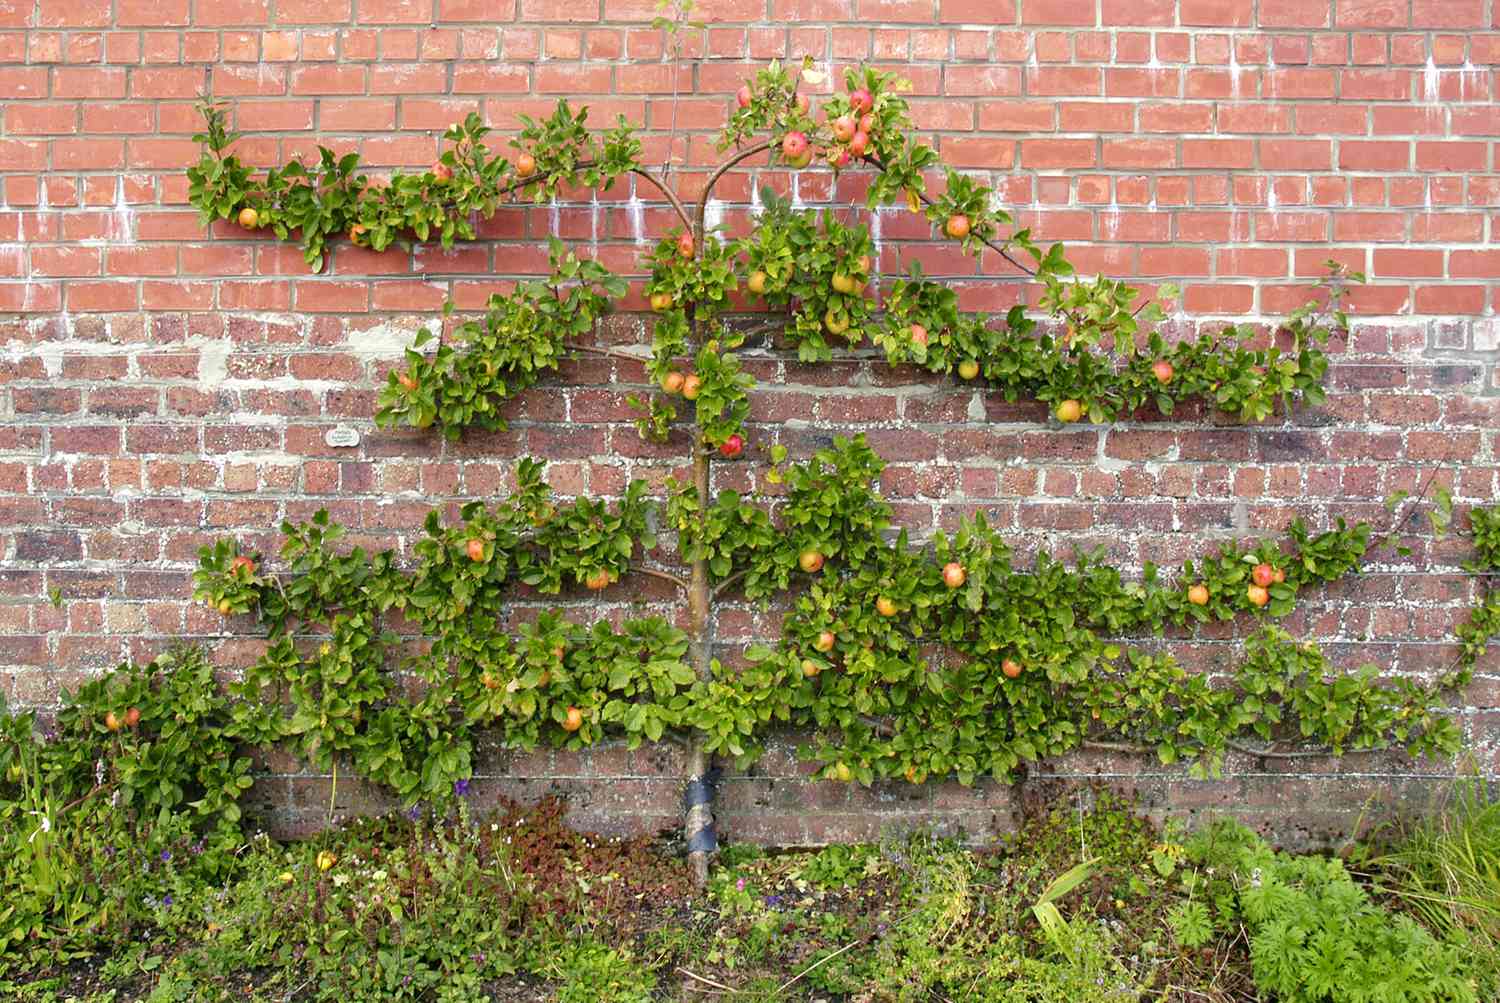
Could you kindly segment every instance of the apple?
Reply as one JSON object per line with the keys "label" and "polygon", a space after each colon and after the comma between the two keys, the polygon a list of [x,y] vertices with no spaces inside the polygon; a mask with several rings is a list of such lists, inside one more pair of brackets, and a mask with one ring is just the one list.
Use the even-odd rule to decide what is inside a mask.
{"label": "apple", "polygon": [[785,135],[782,142],[782,154],[790,161],[800,158],[809,151],[809,144],[805,133],[793,131]]}
{"label": "apple", "polygon": [[674,302],[673,296],[669,292],[660,291],[650,295],[649,300],[649,304],[654,311],[661,312],[665,311],[671,308]]}
{"label": "apple", "polygon": [[804,659],[801,664],[801,669],[804,677],[811,679],[817,676],[821,670],[821,666],[816,661],[809,659]]}
{"label": "apple", "polygon": [[1173,379],[1175,375],[1175,370],[1172,364],[1166,360],[1157,360],[1152,366],[1152,371],[1158,382],[1164,385],[1170,383]]}
{"label": "apple", "polygon": [[1192,586],[1188,591],[1187,595],[1189,602],[1195,605],[1202,606],[1207,605],[1210,598],[1210,594],[1208,588],[1200,582]]}
{"label": "apple", "polygon": [[360,244],[360,239],[367,231],[367,227],[361,223],[356,223],[350,228],[348,236],[350,241],[355,244]]}
{"label": "apple", "polygon": [[898,611],[895,603],[890,598],[883,596],[879,596],[875,603],[875,607],[878,614],[883,617],[887,618],[895,616]]}
{"label": "apple", "polygon": [[860,117],[858,124],[858,131],[868,134],[874,132],[876,123],[876,119],[872,112],[867,112]]}
{"label": "apple", "polygon": [[696,400],[700,393],[702,383],[701,378],[694,374],[688,374],[685,378],[681,389],[682,395],[686,400]]}
{"label": "apple", "polygon": [[482,686],[486,689],[493,690],[499,688],[499,682],[497,678],[487,671],[482,672],[479,680]]}
{"label": "apple", "polygon": [[855,280],[850,276],[844,273],[838,272],[832,278],[830,284],[835,291],[846,295],[852,293],[855,287]]}
{"label": "apple", "polygon": [[738,457],[744,451],[744,442],[743,437],[736,433],[729,436],[719,447],[719,451],[725,458],[732,459]]}
{"label": "apple", "polygon": [[866,275],[870,273],[873,263],[869,254],[862,254],[856,261],[856,269],[859,274]]}
{"label": "apple", "polygon": [[1080,402],[1074,399],[1066,399],[1058,404],[1055,411],[1057,419],[1064,423],[1070,423],[1077,422],[1082,416],[1082,408]]}
{"label": "apple", "polygon": [[229,615],[232,609],[232,605],[229,599],[223,598],[217,605],[218,611],[223,615]]}
{"label": "apple", "polygon": [[445,183],[451,180],[453,176],[452,169],[445,163],[440,160],[432,165],[431,172],[437,182],[441,183]]}
{"label": "apple", "polygon": [[141,713],[137,707],[132,706],[128,708],[125,714],[125,723],[127,727],[134,728],[139,724]]}
{"label": "apple", "polygon": [[799,112],[805,115],[810,111],[810,100],[806,95],[798,93],[795,97],[795,105]]}
{"label": "apple", "polygon": [[522,153],[517,158],[515,165],[515,171],[518,176],[522,178],[527,178],[534,174],[536,169],[536,161],[533,155],[529,153]]}
{"label": "apple", "polygon": [[1252,571],[1252,579],[1254,584],[1263,588],[1267,587],[1274,582],[1275,574],[1275,570],[1269,563],[1260,563],[1255,566]]}
{"label": "apple", "polygon": [[1017,678],[1022,673],[1022,666],[1016,661],[1010,658],[1006,658],[1002,661],[1001,670],[1004,676],[1011,679]]}
{"label": "apple", "polygon": [[861,113],[866,113],[871,111],[873,107],[873,101],[872,96],[868,89],[860,88],[850,92],[849,100],[851,107]]}
{"label": "apple", "polygon": [[837,780],[841,782],[849,782],[852,777],[852,772],[850,768],[846,763],[839,762],[834,769],[834,775]]}
{"label": "apple", "polygon": [[741,108],[748,108],[753,100],[753,92],[748,84],[741,86],[737,92],[736,97],[737,104]]}
{"label": "apple", "polygon": [[470,560],[474,562],[479,562],[483,560],[485,555],[485,549],[483,541],[479,539],[469,539],[466,545],[466,553]]}
{"label": "apple", "polygon": [[1252,604],[1258,607],[1264,607],[1269,601],[1269,594],[1266,588],[1261,586],[1252,584],[1247,588],[1247,597]]}
{"label": "apple", "polygon": [[768,277],[764,271],[757,270],[750,275],[747,281],[747,287],[752,294],[761,295],[766,291]]}
{"label": "apple", "polygon": [[579,730],[583,722],[583,715],[581,710],[575,706],[569,706],[566,711],[565,719],[562,725],[563,729],[568,732],[575,732]]}
{"label": "apple", "polygon": [[846,168],[852,160],[849,151],[840,149],[828,156],[828,163],[832,168],[840,170]]}
{"label": "apple", "polygon": [[251,558],[244,555],[238,555],[231,561],[230,568],[230,573],[237,573],[241,567],[247,568],[252,575],[256,569],[256,562]]}
{"label": "apple", "polygon": [[963,566],[957,562],[949,562],[942,568],[942,575],[945,585],[950,589],[956,589],[962,586],[966,580],[966,572]]}
{"label": "apple", "polygon": [[920,783],[920,779],[914,766],[908,766],[904,773],[905,779],[910,783],[915,785]]}
{"label": "apple", "polygon": [[682,391],[685,381],[683,374],[674,370],[667,373],[661,380],[661,387],[663,391],[670,395],[676,395]]}
{"label": "apple", "polygon": [[799,566],[802,571],[811,574],[819,572],[823,568],[825,559],[823,554],[819,551],[814,549],[809,549],[801,552],[798,559]]}
{"label": "apple", "polygon": [[787,161],[788,166],[799,170],[807,167],[811,163],[812,157],[812,151],[809,149],[803,152],[799,157],[789,158]]}
{"label": "apple", "polygon": [[246,229],[256,229],[259,225],[259,215],[256,209],[252,207],[246,207],[241,209],[237,217],[239,225]]}
{"label": "apple", "polygon": [[928,344],[928,333],[924,326],[920,324],[913,323],[910,327],[910,337],[913,343],[918,345],[925,346]]}
{"label": "apple", "polygon": [[826,311],[823,319],[826,327],[831,334],[840,335],[846,332],[850,326],[850,320],[846,314],[839,313],[830,308]]}
{"label": "apple", "polygon": [[676,243],[679,254],[685,258],[690,258],[694,257],[695,247],[693,238],[691,234],[686,231],[678,235]]}
{"label": "apple", "polygon": [[418,383],[408,372],[404,371],[397,374],[397,383],[404,389],[408,391],[413,391],[417,389]]}
{"label": "apple", "polygon": [[853,156],[860,157],[864,156],[868,150],[869,146],[869,137],[867,133],[862,131],[856,131],[849,141],[848,150]]}
{"label": "apple", "polygon": [[833,137],[838,143],[848,143],[856,131],[857,127],[856,119],[848,115],[843,115],[833,121],[830,126]]}
{"label": "apple", "polygon": [[1278,566],[1274,571],[1272,582],[1278,584],[1285,582],[1286,576],[1286,571]]}
{"label": "apple", "polygon": [[813,644],[814,650],[823,653],[831,651],[835,645],[836,639],[832,631],[824,630],[818,634]]}
{"label": "apple", "polygon": [[104,720],[105,727],[112,732],[116,732],[120,730],[122,723],[118,715],[112,709],[106,713]]}
{"label": "apple", "polygon": [[945,223],[944,229],[948,236],[954,239],[962,239],[970,233],[970,222],[968,216],[961,214],[956,214],[949,217]]}
{"label": "apple", "polygon": [[608,571],[602,569],[592,573],[585,579],[585,587],[590,590],[595,591],[600,591],[607,587],[610,583],[610,576]]}
{"label": "apple", "polygon": [[975,360],[971,359],[966,359],[961,361],[958,367],[958,374],[960,378],[967,381],[975,379],[978,376],[980,369],[979,363]]}

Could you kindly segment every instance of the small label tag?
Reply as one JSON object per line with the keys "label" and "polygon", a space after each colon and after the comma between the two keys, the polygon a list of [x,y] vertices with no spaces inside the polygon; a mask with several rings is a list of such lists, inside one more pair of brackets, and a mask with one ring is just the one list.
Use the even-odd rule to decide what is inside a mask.
{"label": "small label tag", "polygon": [[339,425],[326,432],[325,441],[329,447],[356,447],[360,442],[360,434],[354,427],[346,425]]}

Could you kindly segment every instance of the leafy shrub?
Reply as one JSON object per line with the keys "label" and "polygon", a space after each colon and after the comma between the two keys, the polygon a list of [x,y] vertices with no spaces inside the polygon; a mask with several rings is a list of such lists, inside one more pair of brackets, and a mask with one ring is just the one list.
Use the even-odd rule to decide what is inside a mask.
{"label": "leafy shrub", "polygon": [[23,957],[44,957],[50,948],[71,952],[101,941],[119,942],[141,923],[160,922],[178,899],[205,880],[229,873],[240,838],[238,797],[251,785],[248,759],[236,756],[228,732],[230,717],[225,700],[217,691],[211,666],[201,651],[182,647],[145,666],[127,664],[67,695],[49,741],[40,735],[35,714],[10,714],[0,702],[0,971],[14,949]]}
{"label": "leafy shrub", "polygon": [[[1478,1003],[1478,999],[1464,955],[1453,945],[1440,942],[1408,916],[1391,913],[1371,901],[1366,891],[1355,883],[1339,859],[1278,853],[1240,824],[1222,819],[1187,844],[1185,859],[1209,877],[1200,884],[1195,875],[1189,882],[1200,901],[1213,903],[1216,923],[1243,922],[1249,933],[1253,975],[1258,989],[1285,1003]],[[1184,933],[1190,928],[1201,938],[1201,918],[1180,913],[1172,924]]]}

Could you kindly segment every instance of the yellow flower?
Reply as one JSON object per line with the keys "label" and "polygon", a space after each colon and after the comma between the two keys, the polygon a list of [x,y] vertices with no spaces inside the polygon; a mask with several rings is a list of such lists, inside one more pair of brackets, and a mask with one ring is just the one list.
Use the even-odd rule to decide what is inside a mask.
{"label": "yellow flower", "polygon": [[331,869],[337,863],[337,857],[331,851],[325,850],[319,852],[316,858],[316,863],[319,870],[325,872]]}
{"label": "yellow flower", "polygon": [[278,874],[278,879],[283,883],[290,883],[295,879],[291,871],[285,871]]}

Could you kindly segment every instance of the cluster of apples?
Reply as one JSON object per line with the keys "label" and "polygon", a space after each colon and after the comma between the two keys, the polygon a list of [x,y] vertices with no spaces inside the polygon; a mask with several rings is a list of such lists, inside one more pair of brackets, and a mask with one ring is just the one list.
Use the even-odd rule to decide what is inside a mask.
{"label": "cluster of apples", "polygon": [[[1260,562],[1252,570],[1252,582],[1247,588],[1246,597],[1255,607],[1263,607],[1269,603],[1270,598],[1269,589],[1270,585],[1283,583],[1286,577],[1285,570],[1265,562]],[[1189,602],[1194,605],[1205,606],[1210,600],[1210,591],[1202,582],[1195,584],[1188,589],[1187,596]]]}
{"label": "cluster of apples", "polygon": [[[238,573],[242,568],[248,570],[248,575],[243,577],[253,576],[257,568],[256,562],[250,557],[243,555],[237,555],[232,560],[229,567],[229,572],[232,577],[241,578]],[[229,615],[232,610],[232,604],[229,598],[223,597],[216,602],[211,598],[204,600],[212,608],[216,608],[221,615]]]}
{"label": "cluster of apples", "polygon": [[[685,400],[693,401],[699,397],[702,387],[702,379],[695,373],[685,373],[675,370],[670,370],[660,380],[661,390],[670,396],[681,395]],[[735,459],[743,453],[745,446],[745,439],[738,433],[733,433],[725,439],[718,448],[721,455],[727,459]]]}
{"label": "cluster of apples", "polygon": [[123,714],[118,714],[113,710],[107,711],[104,717],[104,725],[109,732],[117,732],[124,728],[135,728],[139,723],[141,715],[139,709],[133,706],[126,709]]}
{"label": "cluster of apples", "polygon": [[863,158],[870,149],[877,124],[873,111],[873,97],[867,88],[859,88],[849,93],[850,111],[832,120],[829,124],[830,132],[836,145],[827,155],[829,165],[836,169],[846,168],[852,159]]}

